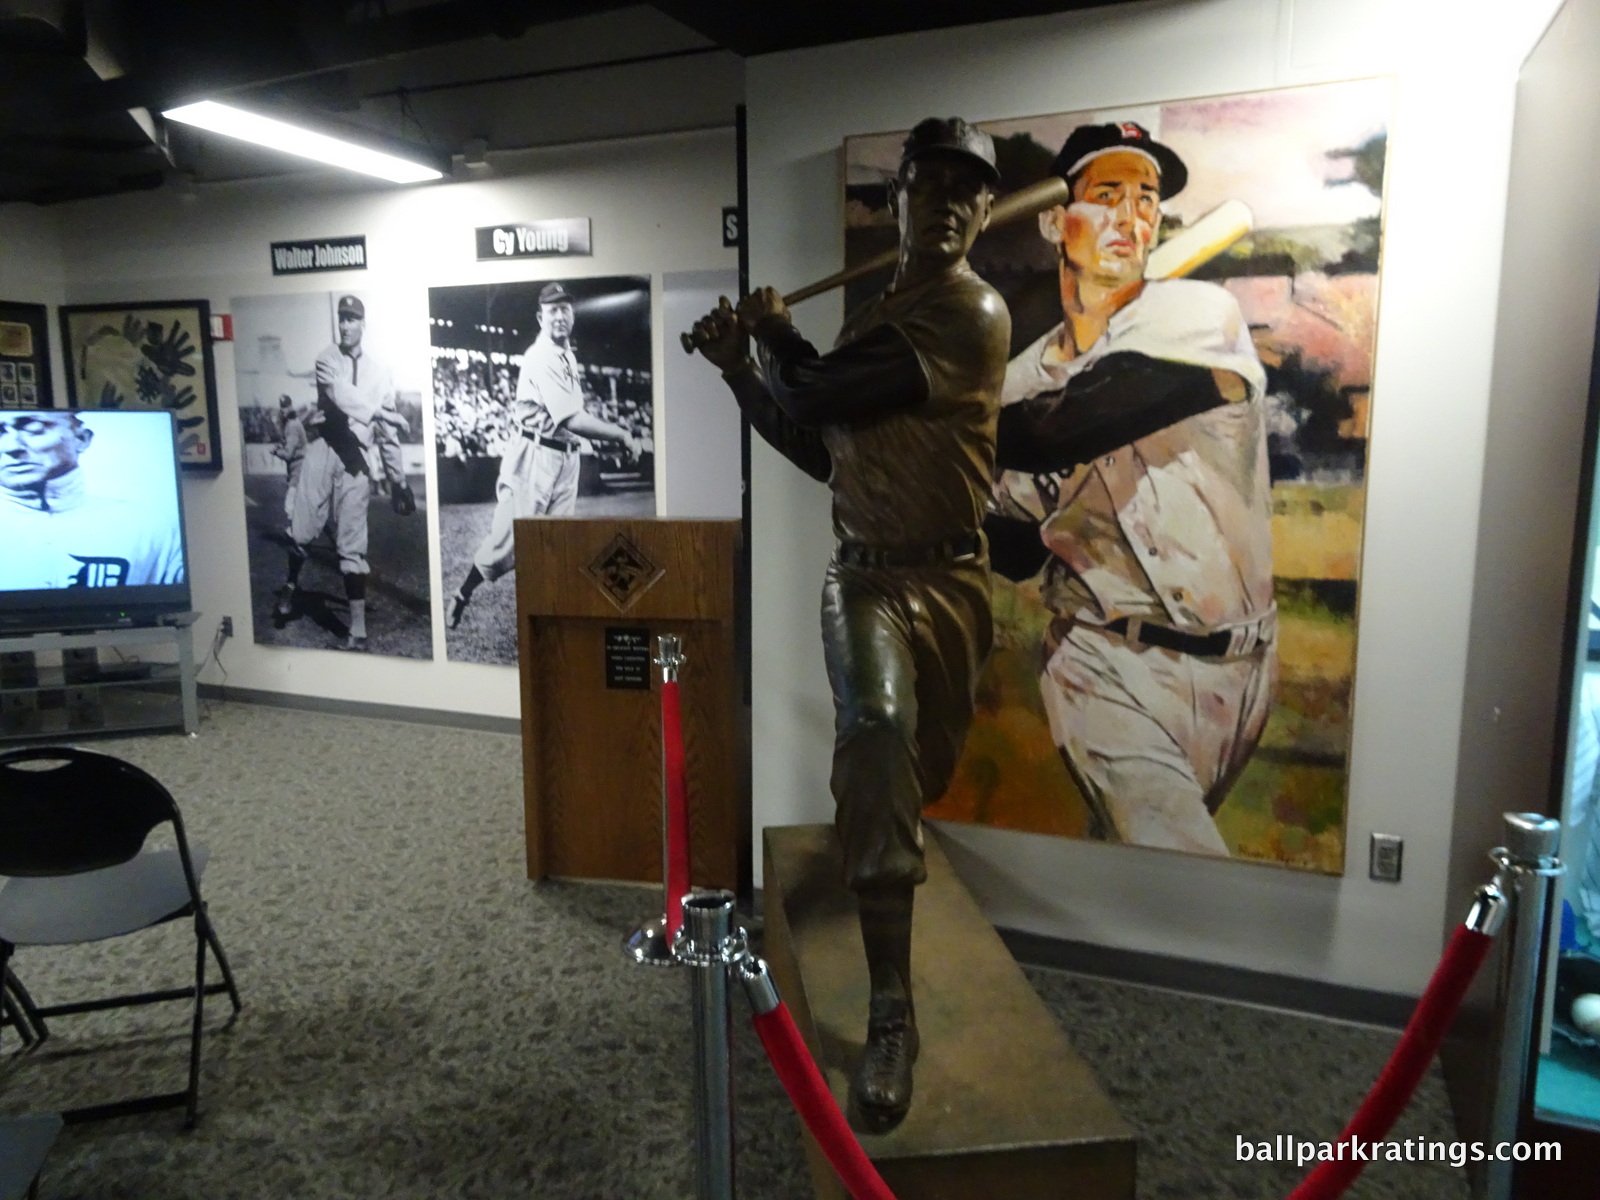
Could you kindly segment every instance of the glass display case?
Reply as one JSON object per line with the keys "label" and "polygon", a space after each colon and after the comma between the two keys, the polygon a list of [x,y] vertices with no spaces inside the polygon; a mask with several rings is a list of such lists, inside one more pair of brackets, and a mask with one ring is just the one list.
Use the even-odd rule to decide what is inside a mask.
{"label": "glass display case", "polygon": [[1533,1100],[1536,1118],[1549,1123],[1600,1131],[1600,575],[1596,565],[1600,525],[1591,511],[1585,547],[1579,620],[1575,622],[1570,712],[1562,792],[1562,858],[1568,870],[1557,882],[1546,964],[1544,1016],[1537,1044]]}

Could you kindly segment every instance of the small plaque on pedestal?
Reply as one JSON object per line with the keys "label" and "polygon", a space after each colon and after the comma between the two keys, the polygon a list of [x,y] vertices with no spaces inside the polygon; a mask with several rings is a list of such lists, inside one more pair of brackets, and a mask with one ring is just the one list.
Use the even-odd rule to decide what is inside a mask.
{"label": "small plaque on pedestal", "polygon": [[650,691],[651,676],[650,630],[644,627],[632,628],[606,627],[604,640],[605,686],[610,689],[639,690]]}

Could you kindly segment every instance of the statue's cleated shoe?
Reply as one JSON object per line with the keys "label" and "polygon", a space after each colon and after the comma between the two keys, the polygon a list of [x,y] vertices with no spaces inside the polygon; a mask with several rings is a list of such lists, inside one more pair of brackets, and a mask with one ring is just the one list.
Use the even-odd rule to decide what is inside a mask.
{"label": "statue's cleated shoe", "polygon": [[861,1129],[870,1133],[885,1133],[896,1127],[904,1118],[910,1107],[913,1083],[912,1070],[920,1049],[919,1036],[909,1002],[902,999],[874,998],[862,1060],[850,1087]]}

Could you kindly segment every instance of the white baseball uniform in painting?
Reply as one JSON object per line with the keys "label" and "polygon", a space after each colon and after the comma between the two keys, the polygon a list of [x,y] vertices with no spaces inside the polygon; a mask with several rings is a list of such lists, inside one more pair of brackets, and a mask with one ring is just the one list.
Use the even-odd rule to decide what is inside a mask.
{"label": "white baseball uniform in painting", "polygon": [[[1269,497],[1264,412],[1265,375],[1236,302],[1223,288],[1195,280],[1154,281],[1111,318],[1106,333],[1083,354],[1056,362],[1060,325],[1018,355],[1007,368],[1003,405],[1060,390],[1107,355],[1130,352],[1174,363],[1233,372],[1246,384],[1247,396],[1180,420],[1070,471],[1038,477],[1006,472],[997,489],[998,508],[1041,520],[1041,538],[1051,552],[1040,594],[1054,613],[1040,685],[1052,734],[1094,817],[1097,834],[1140,845],[1227,854],[1212,816],[1260,740],[1277,680]],[[1162,631],[1178,631],[1168,642],[1207,638],[1223,652],[1199,654],[1161,644]]]}
{"label": "white baseball uniform in painting", "polygon": [[400,484],[405,479],[396,429],[405,422],[397,410],[392,373],[368,351],[352,357],[331,344],[316,358],[315,375],[320,391],[333,405],[320,404],[307,420],[308,443],[292,495],[290,534],[295,543],[304,547],[332,520],[342,574],[367,574],[368,511],[371,489],[369,454],[375,450],[387,479]]}
{"label": "white baseball uniform in painting", "polygon": [[584,408],[577,363],[570,346],[558,344],[542,331],[523,355],[512,411],[515,434],[502,455],[496,486],[497,502],[489,531],[474,554],[473,563],[489,583],[509,572],[514,564],[513,520],[530,517],[571,515],[575,510],[581,461],[576,441],[561,426]]}
{"label": "white baseball uniform in painting", "polygon": [[182,545],[176,512],[88,493],[82,469],[75,469],[50,481],[41,489],[0,489],[0,505],[5,505],[5,544],[0,550],[0,590],[13,590],[177,584],[184,580]]}

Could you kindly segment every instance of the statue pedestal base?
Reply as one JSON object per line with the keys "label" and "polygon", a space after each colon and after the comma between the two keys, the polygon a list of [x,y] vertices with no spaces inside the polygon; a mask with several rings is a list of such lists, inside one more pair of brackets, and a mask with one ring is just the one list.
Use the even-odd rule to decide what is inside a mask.
{"label": "statue pedestal base", "polygon": [[[950,866],[935,836],[927,837],[928,880],[917,892],[912,971],[921,1043],[912,1108],[902,1125],[885,1135],[861,1135],[861,1144],[899,1200],[1030,1200],[1071,1196],[1076,1200],[1133,1200],[1136,1136],[1100,1088]],[[864,1041],[868,985],[853,894],[843,885],[840,851],[831,825],[770,827],[764,831],[765,954],[779,987],[842,1109]],[[823,1200],[848,1200],[831,1168],[807,1135],[807,1149],[816,1195]]]}

